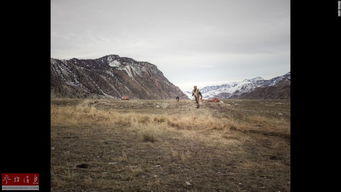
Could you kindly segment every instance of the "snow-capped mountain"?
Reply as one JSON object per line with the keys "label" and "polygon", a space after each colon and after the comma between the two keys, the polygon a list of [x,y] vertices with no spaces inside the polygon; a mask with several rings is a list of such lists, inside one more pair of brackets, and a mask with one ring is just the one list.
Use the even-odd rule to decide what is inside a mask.
{"label": "snow-capped mountain", "polygon": [[174,98],[178,96],[181,98],[187,98],[185,94],[177,87],[171,83],[155,65],[147,62],[140,62],[133,59],[116,55],[109,55],[96,59],[77,59],[75,58],[68,60],[51,59],[51,93],[52,97],[108,97],[119,98],[123,96],[129,96],[130,98],[151,99],[157,99]]}
{"label": "snow-capped mountain", "polygon": [[[242,81],[238,82],[233,82],[221,85],[209,86],[207,86],[201,89],[201,92],[203,96],[203,98],[215,98],[213,97],[222,98],[247,98],[247,96],[246,95],[252,92],[258,88],[272,87],[276,87],[279,83],[284,81],[289,83],[290,86],[290,72],[287,73],[287,74],[280,76],[272,78],[273,79],[266,80],[261,77],[257,77],[250,79],[246,79]],[[189,91],[185,91],[185,95],[190,95],[189,97],[191,98],[191,92]],[[259,93],[261,89],[257,89]]]}
{"label": "snow-capped mountain", "polygon": [[243,94],[238,96],[238,98],[243,99],[286,99],[290,98],[290,77],[288,78],[279,78],[275,79],[271,85],[272,86],[264,86],[258,87],[253,90],[252,91],[247,93],[243,93]]}

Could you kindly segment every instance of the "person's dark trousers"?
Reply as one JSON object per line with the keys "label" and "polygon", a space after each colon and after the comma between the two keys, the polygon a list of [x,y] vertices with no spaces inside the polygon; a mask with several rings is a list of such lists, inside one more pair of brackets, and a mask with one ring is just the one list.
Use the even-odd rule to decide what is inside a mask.
{"label": "person's dark trousers", "polygon": [[199,102],[199,97],[195,96],[195,99],[197,106],[198,109],[200,107]]}

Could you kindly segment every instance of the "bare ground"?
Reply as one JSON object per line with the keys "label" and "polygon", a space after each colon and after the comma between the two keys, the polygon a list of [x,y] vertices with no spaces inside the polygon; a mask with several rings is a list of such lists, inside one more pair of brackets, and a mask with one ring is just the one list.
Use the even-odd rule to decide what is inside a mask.
{"label": "bare ground", "polygon": [[264,191],[281,192],[290,191],[290,102],[286,100],[224,100],[224,103],[203,103],[200,109],[196,109],[193,101],[153,100],[134,100],[126,101],[102,99],[93,100],[67,99],[53,99],[51,103],[52,107],[51,114],[52,166],[52,191]]}

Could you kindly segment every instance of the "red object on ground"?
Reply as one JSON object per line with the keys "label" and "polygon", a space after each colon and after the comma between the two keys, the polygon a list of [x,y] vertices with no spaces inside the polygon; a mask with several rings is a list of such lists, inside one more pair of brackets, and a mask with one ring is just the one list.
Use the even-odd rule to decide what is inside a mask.
{"label": "red object on ground", "polygon": [[123,96],[122,95],[121,100],[129,100],[129,97],[127,96]]}
{"label": "red object on ground", "polygon": [[220,102],[220,99],[216,98],[211,98],[213,99],[209,99],[206,101],[211,102]]}

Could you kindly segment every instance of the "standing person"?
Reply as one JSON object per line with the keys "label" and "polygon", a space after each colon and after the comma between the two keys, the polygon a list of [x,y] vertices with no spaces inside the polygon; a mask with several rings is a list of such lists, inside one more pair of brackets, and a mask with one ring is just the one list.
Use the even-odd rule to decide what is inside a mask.
{"label": "standing person", "polygon": [[199,108],[200,107],[199,102],[199,97],[202,101],[202,95],[200,91],[197,87],[198,86],[194,86],[194,88],[192,92],[192,96],[196,97],[195,98],[196,104],[197,104],[197,108]]}
{"label": "standing person", "polygon": [[176,97],[177,102],[179,102],[179,96]]}

